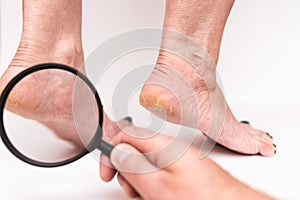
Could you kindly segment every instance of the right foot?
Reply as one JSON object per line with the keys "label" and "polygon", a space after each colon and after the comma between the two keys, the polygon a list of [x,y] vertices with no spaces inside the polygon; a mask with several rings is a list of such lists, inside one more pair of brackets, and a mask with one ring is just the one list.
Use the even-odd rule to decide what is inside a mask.
{"label": "right foot", "polygon": [[[184,1],[180,0],[167,0],[166,6],[162,47],[172,51],[180,56],[176,55],[162,49],[159,54],[156,67],[143,87],[140,96],[140,101],[143,106],[152,111],[158,111],[160,115],[162,109],[165,113],[168,121],[189,126],[190,121],[196,120],[201,124],[196,127],[192,124],[193,128],[197,128],[211,137],[210,133],[221,133],[220,138],[212,137],[220,144],[232,150],[247,154],[255,154],[259,153],[265,156],[274,156],[274,147],[271,138],[263,131],[257,130],[246,124],[239,123],[232,113],[229,107],[225,101],[216,82],[215,66],[212,62],[208,63],[207,53],[215,64],[218,60],[221,41],[226,21],[235,0],[218,1],[220,0],[188,0]],[[207,131],[218,127],[211,125],[211,121],[218,121],[213,114],[212,108],[217,109],[225,109],[224,116],[223,130]],[[213,96],[219,94],[220,99]],[[212,102],[211,97],[218,101]],[[202,68],[197,70],[194,66]],[[200,47],[204,48],[202,53]],[[192,66],[190,62],[194,62]]]}
{"label": "right foot", "polygon": [[[198,129],[205,133],[211,128],[212,110],[211,94],[218,89],[217,83],[209,90],[204,79],[189,63],[177,57],[175,57],[165,52],[161,52],[158,58],[158,63],[151,75],[143,87],[140,96],[140,102],[144,107],[158,115],[166,115],[167,120],[174,123],[179,123],[190,127],[189,120],[198,119],[196,128],[192,121],[192,127]],[[248,124],[241,123],[235,118],[225,101],[224,120],[220,121],[224,125],[220,136],[216,142],[232,150],[246,154],[255,154],[259,153],[265,156],[273,156],[275,152],[272,139],[265,132],[253,128]],[[215,107],[221,108],[222,102],[215,103]]]}

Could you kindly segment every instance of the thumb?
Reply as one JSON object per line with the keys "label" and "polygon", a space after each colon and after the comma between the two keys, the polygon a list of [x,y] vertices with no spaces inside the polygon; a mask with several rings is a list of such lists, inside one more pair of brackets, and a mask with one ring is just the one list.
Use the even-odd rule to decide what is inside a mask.
{"label": "thumb", "polygon": [[155,185],[157,186],[159,174],[161,173],[156,166],[151,163],[145,156],[133,147],[127,144],[118,144],[113,150],[111,154],[111,161],[113,165],[122,175],[135,189],[141,196],[148,192],[153,192],[153,188],[156,188]]}
{"label": "thumb", "polygon": [[151,163],[145,156],[132,146],[128,144],[118,144],[113,150],[111,154],[111,161],[113,165],[119,172],[136,174],[140,174],[152,172],[158,170],[156,166]]}

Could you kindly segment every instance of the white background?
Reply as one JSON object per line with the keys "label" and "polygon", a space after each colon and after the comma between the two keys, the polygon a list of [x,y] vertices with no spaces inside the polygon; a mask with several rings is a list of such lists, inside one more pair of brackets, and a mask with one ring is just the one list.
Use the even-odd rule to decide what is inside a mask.
{"label": "white background", "polygon": [[[237,1],[231,14],[225,31],[218,68],[224,85],[226,98],[239,119],[249,119],[256,126],[269,131],[274,137],[279,150],[275,158],[264,158],[257,156],[243,156],[237,155],[223,149],[219,149],[211,155],[220,165],[243,181],[257,188],[277,197],[287,199],[297,199],[299,186],[298,181],[300,177],[298,160],[300,132],[299,124],[300,100],[299,58],[300,32],[300,2],[296,0],[253,0],[249,1]],[[68,166],[57,169],[41,169],[29,166],[19,161],[10,154],[1,143],[0,148],[0,199],[97,199],[125,199],[115,182],[108,184],[101,182],[98,177],[98,163],[92,158],[88,156],[81,160]],[[104,1],[90,0],[84,2],[84,23],[83,34],[85,54],[87,56],[100,44],[114,35],[137,28],[150,27],[161,27],[164,13],[164,1],[158,0],[147,1],[133,0],[108,0]],[[21,31],[21,0],[2,0],[1,11],[1,48],[0,52],[1,72],[4,71],[13,57],[17,47]]]}

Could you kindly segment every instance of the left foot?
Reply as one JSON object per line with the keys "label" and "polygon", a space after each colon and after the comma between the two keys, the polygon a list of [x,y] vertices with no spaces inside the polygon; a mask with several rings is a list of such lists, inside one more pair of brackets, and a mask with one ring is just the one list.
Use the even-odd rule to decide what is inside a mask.
{"label": "left foot", "polygon": [[[72,106],[74,102],[72,98],[74,97],[73,93],[75,77],[73,74],[67,72],[46,70],[47,71],[39,71],[25,78],[18,84],[14,88],[11,92],[6,105],[6,109],[14,113],[26,118],[38,121],[50,128],[60,138],[71,142],[81,148],[89,142],[94,132],[85,129],[90,126],[94,131],[98,118],[91,116],[91,114],[95,114],[94,108],[89,107],[92,106],[86,102],[92,100],[92,105],[94,98],[85,87],[81,90],[76,90],[76,96],[85,103],[78,104],[75,110],[78,114],[75,120]],[[27,40],[26,43],[22,41],[13,60],[7,70],[5,71],[0,80],[0,94],[12,78],[22,71],[36,64],[50,62],[61,63],[73,67],[78,70],[85,71],[81,68],[83,61],[83,54],[81,46],[81,42],[72,42],[69,40],[65,40],[58,44],[57,43],[43,47],[43,51],[39,51],[43,46],[38,46],[37,41]],[[107,117],[104,112],[104,123],[103,121],[104,136],[109,137],[120,131],[120,128]],[[131,124],[126,122],[120,122],[124,126]],[[83,131],[89,133],[84,136]],[[76,104],[81,102],[75,101]]]}

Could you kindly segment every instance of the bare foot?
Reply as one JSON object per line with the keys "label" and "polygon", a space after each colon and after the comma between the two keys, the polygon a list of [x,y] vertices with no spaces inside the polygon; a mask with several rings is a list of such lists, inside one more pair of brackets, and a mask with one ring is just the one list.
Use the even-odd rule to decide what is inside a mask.
{"label": "bare foot", "polygon": [[[201,124],[196,128],[209,135],[209,128],[214,127],[210,122],[215,119],[211,108],[218,109],[225,107],[226,114],[222,132],[217,141],[218,143],[238,152],[248,154],[255,154],[259,153],[265,156],[273,156],[275,151],[272,140],[264,131],[257,130],[246,124],[242,124],[235,118],[225,100],[212,102],[210,94],[221,94],[219,97],[223,96],[220,91],[216,81],[216,64],[218,59],[221,41],[225,24],[234,2],[234,0],[221,1],[215,0],[206,1],[204,0],[167,0],[164,24],[164,31],[162,43],[162,48],[170,47],[170,42],[168,45],[168,30],[179,33],[184,36],[183,40],[173,39],[173,54],[167,51],[161,50],[157,61],[157,65],[147,82],[145,84],[140,95],[140,103],[148,109],[153,109],[153,107],[158,107],[166,112],[168,121],[178,123],[182,123],[181,117],[184,119],[183,125],[189,125],[189,120],[197,119]],[[178,48],[182,42],[189,41],[189,38],[197,44],[195,48],[191,48],[191,44],[186,44]],[[207,56],[200,57],[207,54],[213,62],[209,62]],[[182,116],[184,110],[186,115]],[[202,48],[203,52],[198,50]],[[178,97],[181,97],[180,102]]]}
{"label": "bare foot", "polygon": [[[189,126],[189,120],[198,119],[197,128],[204,133],[208,133],[211,124],[212,114],[212,105],[211,94],[218,89],[216,82],[209,90],[206,82],[196,69],[187,62],[166,52],[162,51],[159,56],[156,67],[143,87],[140,96],[140,102],[146,109],[153,110],[162,110],[166,113],[168,122],[179,123]],[[266,132],[255,129],[249,124],[241,123],[235,118],[228,105],[224,100],[225,106],[225,116],[222,133],[216,142],[232,150],[246,154],[255,154],[259,153],[265,156],[273,156],[275,152],[273,144],[272,138],[268,136]],[[181,117],[188,118],[182,121]],[[217,107],[223,106],[221,105],[214,105]],[[183,78],[186,83],[185,84],[182,80]],[[185,117],[183,116],[183,112],[185,112]]]}

